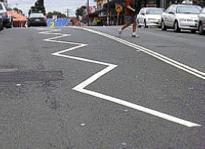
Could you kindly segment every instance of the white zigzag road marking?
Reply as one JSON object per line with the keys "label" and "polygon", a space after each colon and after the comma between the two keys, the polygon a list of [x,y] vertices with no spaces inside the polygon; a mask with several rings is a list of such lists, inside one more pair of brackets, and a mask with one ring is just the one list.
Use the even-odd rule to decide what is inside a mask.
{"label": "white zigzag road marking", "polygon": [[200,126],[202,125],[198,124],[185,120],[154,110],[131,103],[121,99],[116,98],[106,95],[93,91],[85,89],[87,86],[94,82],[98,79],[104,75],[108,73],[117,67],[117,65],[112,64],[98,61],[94,60],[87,59],[79,57],[72,56],[68,55],[64,55],[63,53],[70,51],[87,46],[87,44],[81,43],[71,42],[59,40],[55,40],[57,39],[70,36],[70,34],[55,33],[57,32],[55,31],[61,31],[59,30],[45,30],[47,31],[38,32],[41,34],[52,35],[56,35],[55,37],[44,39],[44,41],[56,43],[65,43],[73,45],[75,45],[74,47],[63,50],[53,53],[52,54],[52,55],[62,57],[76,60],[81,61],[107,66],[106,68],[95,74],[84,81],[78,85],[73,88],[73,90],[96,97],[127,107],[146,113],[172,122],[175,123],[188,127],[195,127]]}

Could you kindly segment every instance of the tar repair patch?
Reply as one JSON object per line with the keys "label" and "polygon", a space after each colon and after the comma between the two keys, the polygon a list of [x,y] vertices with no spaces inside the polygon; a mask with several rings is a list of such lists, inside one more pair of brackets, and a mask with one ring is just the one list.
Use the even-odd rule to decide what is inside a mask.
{"label": "tar repair patch", "polygon": [[63,74],[63,72],[61,71],[10,71],[6,72],[8,71],[1,72],[0,70],[0,82],[16,82],[33,81],[55,81],[62,80],[64,79]]}

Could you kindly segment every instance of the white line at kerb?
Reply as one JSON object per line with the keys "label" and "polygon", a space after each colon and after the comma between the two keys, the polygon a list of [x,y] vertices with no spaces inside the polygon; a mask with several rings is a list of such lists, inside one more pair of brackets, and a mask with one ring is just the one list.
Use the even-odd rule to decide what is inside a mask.
{"label": "white line at kerb", "polygon": [[111,39],[121,43],[130,47],[134,48],[143,52],[156,58],[160,60],[177,68],[189,73],[198,77],[202,79],[205,79],[205,73],[196,69],[181,63],[165,56],[151,50],[135,44],[120,38],[110,35],[106,33],[101,32],[86,28],[78,27],[71,27],[69,28],[74,28],[83,30],[100,35]]}
{"label": "white line at kerb", "polygon": [[[74,47],[63,50],[53,53],[52,54],[52,55],[62,57],[76,60],[81,61],[107,66],[107,67],[90,77],[73,88],[73,90],[92,96],[100,98],[117,104],[131,108],[148,114],[167,120],[184,126],[189,127],[194,127],[201,126],[201,125],[188,121],[182,119],[163,113],[144,107],[126,101],[121,99],[116,98],[99,93],[89,90],[85,89],[85,87],[86,87],[104,75],[110,72],[118,66],[113,64],[112,64],[84,58],[66,55],[62,53],[68,52],[79,48],[81,48],[87,46],[87,44],[71,42],[58,40],[53,40],[56,39],[61,38],[66,36],[66,34],[62,34],[65,36],[63,36],[59,33],[54,33],[54,35],[58,35],[58,36],[46,39],[43,41],[61,43],[65,43],[73,45],[75,45]],[[48,32],[39,32],[42,34],[48,34]],[[49,32],[49,34],[52,34],[52,32]]]}

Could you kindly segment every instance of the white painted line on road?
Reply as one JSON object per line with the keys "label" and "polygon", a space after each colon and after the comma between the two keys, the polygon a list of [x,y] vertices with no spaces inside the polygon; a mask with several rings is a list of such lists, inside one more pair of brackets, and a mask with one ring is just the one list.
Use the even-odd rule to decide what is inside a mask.
{"label": "white painted line on road", "polygon": [[[72,89],[83,92],[85,91],[84,88],[94,82],[101,77],[111,71],[117,67],[117,65],[109,64],[108,67],[107,67],[99,72],[95,74],[91,77],[81,83]],[[100,96],[95,96],[98,97]],[[99,93],[98,95],[100,95]]]}
{"label": "white painted line on road", "polygon": [[[148,114],[164,119],[181,125],[189,127],[194,127],[201,126],[201,125],[185,120],[179,118],[154,110],[138,105],[131,103],[121,99],[116,98],[99,93],[82,88],[81,89],[78,85],[77,87],[74,87],[73,89],[82,93],[94,96],[114,103],[131,108]],[[83,86],[82,83],[81,85]]]}
{"label": "white painted line on road", "polygon": [[[68,43],[76,46],[63,50],[53,53],[51,54],[53,55],[76,60],[86,62],[103,65],[107,67],[87,79],[78,85],[73,88],[73,90],[89,95],[103,99],[107,101],[108,101],[124,106],[143,112],[166,120],[182,125],[188,127],[195,127],[200,126],[202,125],[198,124],[185,120],[154,110],[131,103],[124,100],[120,99],[105,95],[100,93],[85,89],[87,86],[94,82],[98,79],[104,75],[108,73],[117,67],[117,65],[112,64],[98,61],[94,60],[87,59],[79,57],[72,56],[61,54],[63,53],[80,48],[87,46],[87,44],[70,42],[59,40],[53,40],[55,39],[62,38],[62,34],[61,36],[59,32],[58,36],[51,38],[45,39],[44,41],[52,42],[61,43]],[[40,32],[41,34],[48,33],[48,31],[46,32]],[[50,34],[52,34],[51,30],[50,32],[49,30]],[[58,34],[53,34],[56,35]]]}
{"label": "white painted line on road", "polygon": [[83,30],[100,35],[108,38],[121,43],[128,46],[136,49],[141,51],[158,59],[175,67],[189,73],[198,77],[202,79],[205,79],[205,73],[196,69],[181,63],[174,60],[163,55],[146,48],[143,47],[130,42],[120,38],[110,35],[106,33],[101,32],[86,28],[78,27],[69,27],[72,28]]}

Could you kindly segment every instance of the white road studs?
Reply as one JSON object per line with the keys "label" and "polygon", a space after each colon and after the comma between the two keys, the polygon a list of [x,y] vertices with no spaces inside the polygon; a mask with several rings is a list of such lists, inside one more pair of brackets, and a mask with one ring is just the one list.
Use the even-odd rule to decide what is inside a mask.
{"label": "white road studs", "polygon": [[84,123],[79,124],[83,127],[87,125]]}
{"label": "white road studs", "polygon": [[195,90],[194,89],[193,87],[191,87],[187,89],[191,90]]}
{"label": "white road studs", "polygon": [[125,112],[128,112],[128,110],[126,109],[122,110]]}
{"label": "white road studs", "polygon": [[127,146],[127,143],[126,142],[122,142],[121,145],[123,146]]}
{"label": "white road studs", "polygon": [[[87,44],[71,42],[59,40],[56,40],[60,38],[69,36],[69,34],[54,33],[50,31],[39,32],[42,34],[51,34],[56,35],[56,37],[48,38],[49,39],[44,39],[44,41],[56,43],[65,43],[69,44],[74,45],[74,47],[56,52],[51,54],[52,55],[71,59],[85,62],[103,65],[107,67],[90,77],[72,89],[81,93],[96,97],[100,99],[130,108],[146,113],[150,115],[158,117],[162,119],[188,127],[198,127],[202,125],[198,124],[185,120],[154,110],[145,107],[129,102],[125,100],[120,99],[103,94],[93,91],[86,89],[86,87],[97,80],[101,77],[115,69],[118,66],[113,64],[98,61],[84,58],[80,57],[78,57],[62,54],[69,51],[70,51],[87,46]],[[133,47],[155,57],[164,61],[165,57],[160,57],[156,55],[152,51],[145,49],[134,44],[132,44],[127,41],[121,40],[117,38],[107,34],[101,33],[88,29],[84,29],[84,30],[98,34],[104,36],[122,43],[130,47]],[[195,76],[198,72],[197,76],[202,78],[205,79],[205,77],[203,77],[203,74],[196,70],[195,70],[194,74]],[[173,64],[174,63],[167,60],[166,62],[171,64],[172,66]],[[181,68],[183,66],[179,66],[181,70],[185,69],[185,68]],[[84,122],[83,124],[82,122],[81,126],[85,126]],[[178,63],[173,65],[175,66],[179,64]],[[190,71],[194,69],[189,69],[189,71],[187,70],[189,72]],[[186,67],[186,70],[187,69],[190,67]]]}
{"label": "white road studs", "polygon": [[20,84],[16,84],[16,87],[20,87],[22,85]]}

